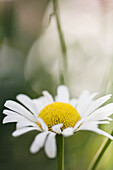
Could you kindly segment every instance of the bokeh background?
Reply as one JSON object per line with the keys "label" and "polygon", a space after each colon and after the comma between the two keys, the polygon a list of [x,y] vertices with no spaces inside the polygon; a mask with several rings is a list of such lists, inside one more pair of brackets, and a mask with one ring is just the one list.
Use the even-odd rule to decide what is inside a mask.
{"label": "bokeh background", "polygon": [[[3,170],[50,170],[56,170],[56,159],[51,160],[46,157],[43,149],[37,154],[33,155],[29,152],[29,148],[37,132],[30,132],[22,136],[15,138],[11,136],[11,134],[15,128],[15,123],[2,125],[3,116],[2,112],[4,108],[4,102],[8,99],[16,100],[16,94],[23,93],[29,95],[32,99],[40,96],[42,90],[47,90],[54,95],[56,94],[56,89],[59,82],[61,52],[58,34],[55,19],[55,17],[51,15],[53,11],[52,1],[48,0],[0,0],[0,122],[0,169]],[[113,93],[113,0],[59,0],[60,16],[61,24],[66,42],[68,58],[68,86],[72,97],[78,97],[82,90],[87,89],[93,92],[97,91],[101,97],[102,94]],[[73,136],[65,139],[65,170],[87,170],[90,163],[93,157],[101,145],[105,138],[94,133],[90,132],[79,132]],[[111,143],[101,160],[97,168],[99,170],[113,170],[113,144]],[[113,122],[111,125],[101,126],[105,130],[110,133],[113,128]]]}

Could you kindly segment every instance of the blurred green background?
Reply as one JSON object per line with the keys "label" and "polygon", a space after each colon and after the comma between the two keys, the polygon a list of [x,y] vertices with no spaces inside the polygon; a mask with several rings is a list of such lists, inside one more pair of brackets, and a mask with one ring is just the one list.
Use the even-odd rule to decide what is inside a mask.
{"label": "blurred green background", "polygon": [[[0,3],[0,118],[1,122],[0,127],[0,169],[3,170],[45,170],[43,169],[50,170],[56,169],[56,159],[51,160],[46,157],[43,149],[37,154],[33,155],[29,152],[29,148],[37,132],[30,132],[22,136],[15,138],[10,135],[15,129],[15,123],[2,125],[3,116],[2,112],[4,108],[4,102],[8,99],[16,100],[16,94],[23,93],[29,95],[32,99],[40,96],[42,90],[47,90],[55,96],[57,86],[59,83],[59,74],[61,63],[60,64],[61,53],[59,41],[56,24],[54,16],[50,17],[53,12],[52,2],[49,0],[1,0]],[[108,93],[108,92],[113,93],[113,72],[112,68],[113,64],[112,58],[113,54],[113,4],[112,0],[95,0],[97,1],[89,0],[60,0],[59,2],[61,22],[66,42],[68,54],[68,85],[70,89],[71,97],[78,97],[82,90],[87,89],[93,92],[98,91],[100,95]],[[87,170],[90,162],[98,149],[101,145],[105,138],[94,133],[90,132],[79,132],[73,136],[65,139],[65,170]],[[99,170],[113,170],[113,145],[112,143],[102,158],[97,168]],[[102,128],[109,132],[113,129],[113,122],[111,125],[102,126]]]}

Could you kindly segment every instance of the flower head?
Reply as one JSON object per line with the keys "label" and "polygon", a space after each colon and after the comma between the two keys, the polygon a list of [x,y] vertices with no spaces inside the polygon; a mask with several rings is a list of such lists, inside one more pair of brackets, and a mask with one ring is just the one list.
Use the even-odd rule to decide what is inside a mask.
{"label": "flower head", "polygon": [[[61,123],[62,125],[62,129],[64,129],[68,127],[74,127],[75,124],[81,119],[80,115],[77,111],[72,105],[68,103],[59,102],[55,102],[50,104],[49,104],[42,109],[38,116],[43,120],[48,127],[49,130],[52,131],[52,128],[53,126]],[[38,124],[39,126],[39,123]]]}
{"label": "flower head", "polygon": [[62,85],[57,88],[57,95],[54,99],[47,91],[43,91],[43,96],[37,99],[30,99],[28,96],[21,94],[17,96],[17,100],[23,105],[11,100],[6,101],[5,106],[10,110],[4,110],[3,112],[6,116],[3,121],[3,123],[16,122],[16,129],[12,135],[16,137],[33,130],[36,130],[40,132],[35,138],[30,148],[30,152],[34,153],[38,152],[44,145],[45,147],[45,152],[49,158],[54,158],[56,155],[56,135],[62,135],[67,137],[72,135],[76,132],[82,130],[87,130],[95,132],[101,135],[106,136],[112,140],[113,140],[113,136],[102,130],[98,128],[98,124],[109,124],[112,119],[109,117],[113,112],[113,103],[108,104],[104,106],[100,107],[102,105],[109,99],[110,99],[111,95],[107,95],[98,99],[94,99],[97,95],[97,93],[90,94],[88,91],[83,91],[79,98],[77,99],[74,98],[72,99],[69,98],[69,92],[67,86]]}

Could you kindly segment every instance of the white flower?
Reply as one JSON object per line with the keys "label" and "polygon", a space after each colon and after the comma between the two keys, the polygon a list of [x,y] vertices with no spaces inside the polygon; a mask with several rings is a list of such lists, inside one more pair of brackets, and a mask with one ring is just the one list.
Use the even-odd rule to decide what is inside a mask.
{"label": "white flower", "polygon": [[54,158],[56,155],[56,135],[71,136],[76,132],[82,130],[87,130],[95,132],[101,135],[106,136],[112,140],[113,140],[113,136],[102,130],[98,128],[98,124],[109,124],[112,119],[109,117],[113,112],[113,103],[108,104],[104,106],[100,107],[102,105],[109,99],[110,99],[111,95],[107,95],[98,99],[94,100],[97,95],[97,93],[90,94],[88,91],[83,91],[79,98],[77,99],[74,98],[72,99],[69,98],[69,92],[67,86],[62,85],[57,88],[57,95],[54,100],[52,96],[46,91],[43,91],[43,96],[37,99],[31,99],[27,96],[23,94],[17,95],[17,99],[22,105],[14,101],[9,100],[5,102],[5,106],[10,110],[4,110],[3,112],[6,116],[3,121],[3,123],[17,122],[16,126],[16,130],[12,134],[14,137],[19,136],[29,131],[36,130],[40,132],[35,138],[29,150],[33,153],[37,152],[44,146],[46,154],[50,158]]}

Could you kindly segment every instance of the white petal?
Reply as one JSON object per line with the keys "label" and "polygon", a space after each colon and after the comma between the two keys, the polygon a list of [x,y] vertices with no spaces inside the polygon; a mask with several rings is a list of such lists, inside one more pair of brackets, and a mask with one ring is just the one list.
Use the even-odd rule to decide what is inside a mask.
{"label": "white petal", "polygon": [[74,129],[75,132],[76,130],[86,119],[87,118],[85,118],[81,118],[75,125],[73,129]]}
{"label": "white petal", "polygon": [[90,107],[87,111],[86,116],[90,114],[98,108],[108,100],[111,98],[111,94],[104,96],[94,101]]}
{"label": "white petal", "polygon": [[56,156],[56,139],[55,138],[56,134],[54,133],[50,133],[47,138],[45,145],[45,151],[48,157],[51,158],[55,158]]}
{"label": "white petal", "polygon": [[42,93],[48,102],[49,104],[54,102],[53,98],[49,92],[47,91],[43,91]]}
{"label": "white petal", "polygon": [[77,101],[78,100],[74,98],[72,99],[71,99],[69,103],[74,107],[76,107]]}
{"label": "white petal", "polygon": [[63,136],[67,137],[73,135],[74,131],[75,130],[71,127],[67,127],[69,128],[64,129],[62,133]]}
{"label": "white petal", "polygon": [[110,124],[110,122],[108,121],[95,121],[95,123],[99,125],[100,124]]}
{"label": "white petal", "polygon": [[94,130],[96,131],[92,130],[95,132],[99,134],[107,137],[111,139],[112,140],[113,140],[113,136],[112,136],[108,133],[102,130],[97,128],[97,129]]}
{"label": "white petal", "polygon": [[113,121],[113,119],[109,117],[106,117],[106,120],[111,121]]}
{"label": "white petal", "polygon": [[44,100],[46,99],[42,96],[42,97],[37,98],[39,99],[33,99],[33,101],[35,104],[37,108],[39,114],[40,112],[48,103],[48,102]]}
{"label": "white petal", "polygon": [[45,96],[41,96],[41,97],[37,99],[33,99],[33,101],[35,104],[39,112],[47,105],[53,103],[54,101],[52,97],[47,91],[43,91],[43,95]]}
{"label": "white petal", "polygon": [[27,96],[23,94],[20,94],[16,97],[18,101],[19,101],[25,106],[36,116],[37,116],[38,112],[38,111],[33,101]]}
{"label": "white petal", "polygon": [[[24,121],[28,120],[26,117],[24,117],[21,115],[17,113],[10,110],[4,110],[3,113],[7,115],[3,120],[3,124],[6,123],[15,122]],[[29,120],[31,122],[33,121],[31,121]]]}
{"label": "white petal", "polygon": [[[103,135],[111,139],[111,140],[113,140],[113,136],[110,135],[110,134],[98,128],[98,124],[99,122],[87,122],[82,124],[76,131],[80,131],[80,130],[89,130],[89,131],[92,131],[104,136]],[[101,121],[100,121],[101,122]]]}
{"label": "white petal", "polygon": [[[36,126],[38,125],[34,122],[33,122],[25,117],[24,117],[21,115],[17,113],[10,110],[4,110],[3,113],[7,115],[3,120],[3,125],[4,123],[17,122],[16,126],[18,130],[18,128],[20,128],[28,126],[38,127]],[[39,129],[40,131],[40,128]]]}
{"label": "white petal", "polygon": [[19,129],[13,132],[12,135],[15,137],[19,136],[30,131],[34,130],[38,130],[38,131],[40,130],[36,127],[26,127]]}
{"label": "white petal", "polygon": [[76,130],[76,131],[83,130],[94,129],[98,127],[98,124],[88,121],[89,122],[85,121],[87,122],[83,122]]}
{"label": "white petal", "polygon": [[82,109],[84,105],[84,104],[89,96],[90,95],[89,91],[86,90],[82,92],[77,102],[77,108],[78,112],[82,113]]}
{"label": "white petal", "polygon": [[39,117],[38,116],[38,121],[41,125],[41,126],[44,131],[48,131],[48,128],[44,121]]}
{"label": "white petal", "polygon": [[[107,121],[94,121],[90,120],[92,121],[86,121],[79,127],[81,128],[92,127],[98,127],[99,124],[109,124],[111,122]],[[95,125],[96,125],[97,126],[95,126]]]}
{"label": "white petal", "polygon": [[78,112],[79,112],[82,117],[82,118],[86,117],[85,112],[86,114],[89,107],[90,107],[93,102],[94,97],[97,96],[98,93],[93,93],[91,96],[90,93],[88,91],[84,91],[80,96],[77,103],[77,107],[76,108]]}
{"label": "white petal", "polygon": [[113,115],[113,103],[109,103],[111,104],[108,104],[105,106],[98,109],[91,114],[90,115],[88,119],[89,120],[104,120],[108,118],[108,115],[109,117],[112,113]]}
{"label": "white petal", "polygon": [[24,107],[18,103],[14,101],[9,100],[7,101],[6,102],[4,106],[20,114],[33,121],[37,121],[36,120],[33,114],[31,113]]}
{"label": "white petal", "polygon": [[64,125],[62,123],[52,126],[52,130],[57,133],[60,134],[61,134],[61,127]]}
{"label": "white petal", "polygon": [[55,98],[56,102],[62,102],[69,103],[69,92],[68,88],[64,85],[60,85],[57,89],[57,96]]}
{"label": "white petal", "polygon": [[4,111],[3,109],[3,114],[10,116],[21,115],[16,112],[9,110],[5,109]]}
{"label": "white petal", "polygon": [[29,126],[36,127],[40,130],[38,131],[42,131],[39,126],[35,123],[28,120],[24,121],[21,121],[17,122],[16,127],[16,129],[18,129]]}
{"label": "white petal", "polygon": [[86,130],[96,132],[98,134],[103,135],[111,139],[112,140],[113,140],[113,136],[112,136],[106,132],[102,130],[97,127],[95,127],[95,124],[91,124],[93,125],[82,126],[76,131],[82,130]]}
{"label": "white petal", "polygon": [[6,116],[3,120],[3,124],[8,123],[21,121],[24,119],[19,115],[17,116]]}
{"label": "white petal", "polygon": [[39,134],[35,137],[35,138],[30,148],[30,152],[32,153],[36,153],[37,152],[44,146],[45,140],[49,132],[43,132]]}

